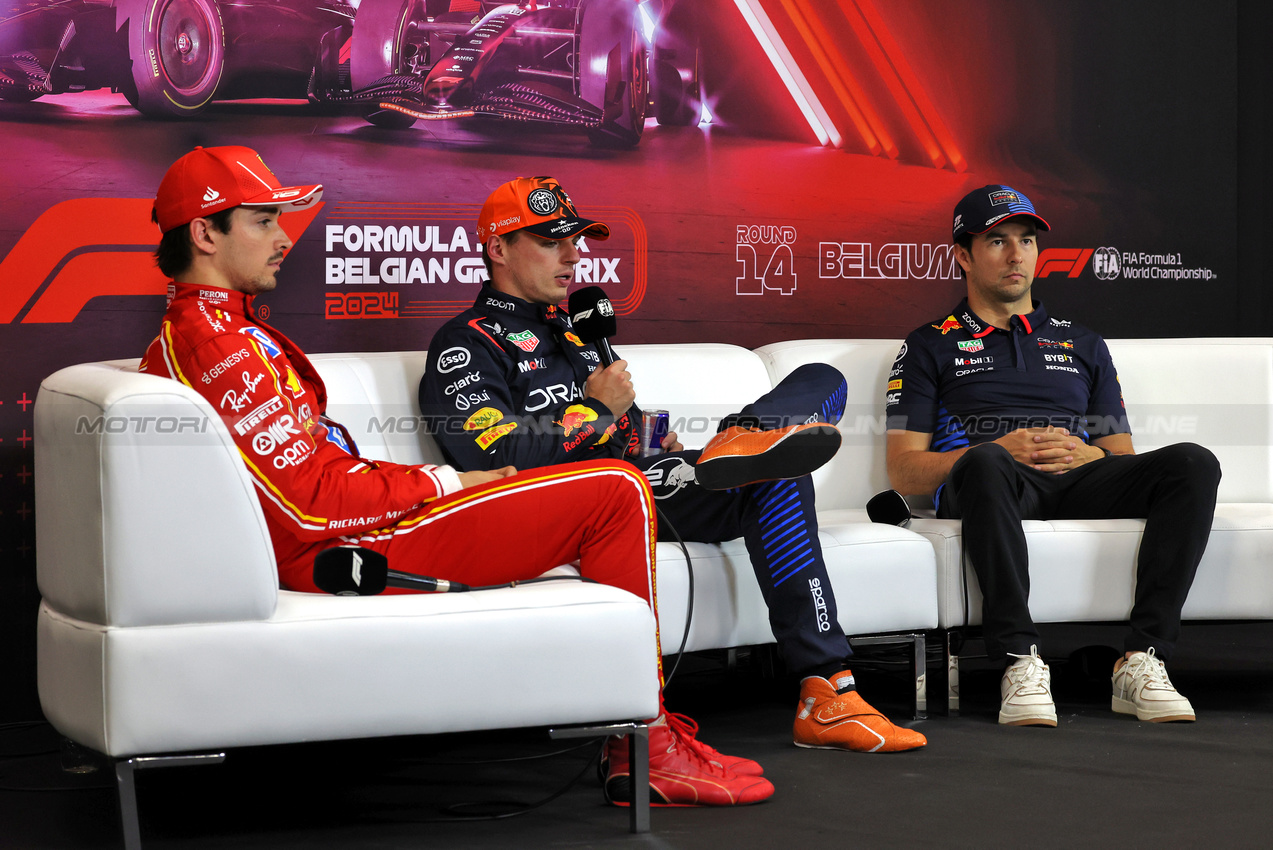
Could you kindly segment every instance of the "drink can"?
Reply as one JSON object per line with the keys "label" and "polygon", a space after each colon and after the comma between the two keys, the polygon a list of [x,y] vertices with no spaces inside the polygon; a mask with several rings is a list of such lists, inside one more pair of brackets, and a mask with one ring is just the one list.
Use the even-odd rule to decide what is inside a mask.
{"label": "drink can", "polygon": [[663,453],[662,442],[669,432],[669,412],[665,410],[645,410],[643,414],[640,437],[641,437],[641,457],[648,457]]}

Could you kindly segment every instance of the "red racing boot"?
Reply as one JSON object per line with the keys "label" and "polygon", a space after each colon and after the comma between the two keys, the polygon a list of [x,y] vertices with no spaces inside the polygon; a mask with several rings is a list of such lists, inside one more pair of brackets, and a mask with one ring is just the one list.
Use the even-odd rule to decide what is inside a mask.
{"label": "red racing boot", "polygon": [[709,745],[696,738],[699,727],[696,721],[683,714],[668,712],[665,716],[670,726],[677,727],[682,740],[692,746],[706,759],[740,776],[763,776],[763,768],[758,762],[742,757],[730,756],[719,752]]}
{"label": "red racing boot", "polygon": [[[683,733],[690,726],[681,720],[649,726],[651,806],[730,806],[757,803],[769,798],[774,792],[774,786],[761,776],[740,775],[703,755],[702,749],[717,752]],[[610,737],[603,756],[607,767],[604,789],[608,802],[621,806],[630,806],[632,795],[627,737]]]}

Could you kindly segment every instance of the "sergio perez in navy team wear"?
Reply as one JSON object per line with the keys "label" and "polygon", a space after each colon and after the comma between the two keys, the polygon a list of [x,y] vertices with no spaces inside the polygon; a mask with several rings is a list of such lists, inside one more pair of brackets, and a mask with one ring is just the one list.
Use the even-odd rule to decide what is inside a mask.
{"label": "sergio perez in navy team wear", "polygon": [[1028,607],[1029,575],[1023,519],[1145,518],[1126,653],[1114,672],[1112,709],[1153,721],[1195,719],[1191,705],[1172,686],[1163,666],[1179,637],[1181,611],[1209,536],[1221,471],[1213,453],[1193,443],[1178,444],[1140,455],[1135,454],[1116,371],[1103,338],[1071,320],[1053,317],[1030,295],[1038,253],[1037,232],[1050,228],[1023,193],[1001,185],[989,185],[968,194],[955,209],[953,228],[957,258],[967,278],[968,296],[944,318],[923,325],[907,337],[890,372],[885,402],[888,419],[888,472],[894,487],[909,494],[934,496],[939,518],[961,518],[964,546],[983,593],[983,631],[989,657],[1011,661],[1002,681],[1000,723],[1011,725],[1057,725],[1048,669],[1037,654],[1041,641]]}

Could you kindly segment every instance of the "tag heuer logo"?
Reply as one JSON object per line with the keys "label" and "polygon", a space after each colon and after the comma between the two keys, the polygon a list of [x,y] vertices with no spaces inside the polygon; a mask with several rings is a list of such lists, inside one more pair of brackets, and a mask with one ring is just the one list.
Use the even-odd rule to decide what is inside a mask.
{"label": "tag heuer logo", "polygon": [[207,190],[203,196],[203,200],[209,202],[213,201],[220,197],[220,193],[211,187],[208,187]]}
{"label": "tag heuer logo", "polygon": [[519,348],[529,353],[533,352],[537,348],[539,341],[532,331],[528,330],[520,333],[508,334],[506,338],[513,343]]}
{"label": "tag heuer logo", "polygon": [[974,340],[962,341],[957,342],[957,345],[960,350],[967,352],[973,352],[982,351],[984,348],[984,344],[982,340],[978,339],[974,339]]}

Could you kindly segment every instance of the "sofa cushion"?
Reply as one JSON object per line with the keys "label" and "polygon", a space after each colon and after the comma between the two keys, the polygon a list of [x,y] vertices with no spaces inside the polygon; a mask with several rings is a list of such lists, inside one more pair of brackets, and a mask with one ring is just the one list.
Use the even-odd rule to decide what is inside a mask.
{"label": "sofa cushion", "polygon": [[658,711],[658,690],[653,619],[646,602],[624,591],[601,585],[561,582],[474,593],[420,596],[338,597],[281,591],[275,613],[266,621],[117,628],[82,622],[42,605],[37,640],[39,689],[45,714],[60,732],[111,756],[306,741],[649,718]]}
{"label": "sofa cushion", "polygon": [[[1030,611],[1035,622],[1126,621],[1129,617],[1134,597],[1137,554],[1145,521],[1136,519],[1024,521],[1030,564]],[[1265,619],[1273,617],[1273,570],[1268,566],[1273,552],[1273,504],[1227,504],[1218,504],[1211,536],[1182,613],[1185,619]],[[930,540],[935,551],[940,625],[944,628],[980,624],[982,598],[972,567],[967,567],[967,617],[965,621],[964,583],[958,568],[962,538],[958,520],[915,519],[909,527]]]}

